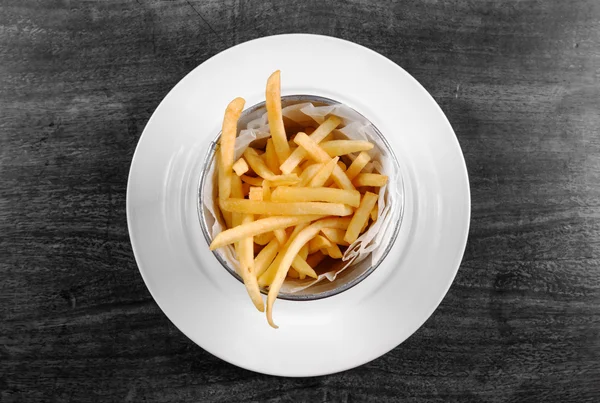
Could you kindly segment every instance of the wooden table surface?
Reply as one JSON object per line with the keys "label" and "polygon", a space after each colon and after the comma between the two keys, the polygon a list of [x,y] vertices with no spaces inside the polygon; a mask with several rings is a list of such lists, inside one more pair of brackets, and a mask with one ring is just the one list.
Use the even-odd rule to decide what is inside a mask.
{"label": "wooden table surface", "polygon": [[[66,401],[163,402],[297,401],[568,402],[600,402],[600,3],[596,0],[564,1],[475,0],[381,1],[343,1],[135,0],[0,0],[0,402]],[[181,334],[157,307],[137,270],[126,227],[125,196],[129,165],[139,137],[153,111],[172,86],[197,65],[232,45],[262,36],[290,32],[309,32],[344,38],[374,49],[405,68],[431,93],[451,121],[465,155],[472,193],[471,229],[464,259],[454,284],[434,315],[409,339],[388,354],[361,367],[336,375],[299,379],[271,377],[239,369],[210,355]]]}

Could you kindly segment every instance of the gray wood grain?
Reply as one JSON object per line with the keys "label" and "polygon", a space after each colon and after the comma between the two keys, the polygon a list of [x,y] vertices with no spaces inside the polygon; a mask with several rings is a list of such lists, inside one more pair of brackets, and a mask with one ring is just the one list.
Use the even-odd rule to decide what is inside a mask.
{"label": "gray wood grain", "polygon": [[[600,3],[596,0],[564,1],[474,0],[253,2],[234,0],[119,1],[1,0],[0,13],[0,402],[190,401],[355,402],[373,401],[482,402],[592,402],[600,399]],[[370,47],[404,67],[429,90],[452,122],[467,160],[472,192],[472,226],[464,261],[452,288],[434,315],[408,341],[379,359],[349,372],[317,378],[293,379],[269,377],[238,369],[208,354],[183,336],[165,317],[149,295],[136,268],[126,228],[125,191],[130,160],[144,125],[166,92],[196,65],[229,46],[261,36],[293,32],[306,32],[337,36]]]}

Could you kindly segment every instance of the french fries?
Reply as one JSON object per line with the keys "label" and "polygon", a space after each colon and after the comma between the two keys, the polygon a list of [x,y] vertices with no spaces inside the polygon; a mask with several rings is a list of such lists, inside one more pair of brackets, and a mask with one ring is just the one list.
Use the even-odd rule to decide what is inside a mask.
{"label": "french fries", "polygon": [[331,157],[340,156],[352,153],[370,150],[375,146],[373,144],[367,141],[353,140],[332,140],[330,141],[324,142],[320,145],[325,152]]}
{"label": "french fries", "polygon": [[355,211],[350,207],[341,203],[307,202],[294,202],[284,203],[259,201],[244,199],[229,199],[221,201],[220,206],[223,210],[238,213],[268,215],[283,215],[287,216],[294,215],[322,215],[345,216],[350,215]]}
{"label": "french fries", "polygon": [[275,188],[270,199],[275,202],[324,202],[345,204],[354,207],[359,207],[361,194],[356,190],[349,190],[321,187],[304,188],[300,187],[282,187]]}
{"label": "french fries", "polygon": [[[335,116],[331,116],[316,129],[310,136],[310,137],[314,142],[319,143],[337,127],[342,122],[341,119]],[[290,174],[293,170],[307,155],[305,150],[298,147],[285,162],[283,162],[280,168],[283,173]]]}
{"label": "french fries", "polygon": [[248,165],[244,159],[240,158],[239,160],[234,163],[232,167],[238,177],[249,171],[249,169]]}
{"label": "french fries", "polygon": [[357,187],[365,186],[382,187],[387,183],[388,177],[384,175],[379,174],[367,173],[363,173],[356,176],[352,183]]}
{"label": "french fries", "polygon": [[[236,270],[242,279],[252,302],[259,311],[266,312],[267,321],[272,327],[277,328],[273,320],[273,305],[286,278],[303,284],[318,278],[332,259],[343,259],[345,251],[378,219],[378,188],[386,185],[388,177],[379,173],[371,159],[374,145],[367,141],[338,139],[344,132],[335,130],[344,122],[340,117],[330,115],[315,129],[313,124],[290,126],[288,137],[282,113],[280,72],[276,71],[268,78],[266,88],[266,105],[270,134],[266,139],[258,139],[243,150],[243,155],[234,163],[237,127],[245,102],[242,98],[236,98],[226,107],[220,140],[215,155],[218,190],[216,200],[226,228],[214,237],[209,247],[213,250],[232,245],[239,265]],[[266,309],[261,293],[267,290]]]}
{"label": "french fries", "polygon": [[343,239],[350,244],[354,242],[358,237],[363,227],[368,220],[372,209],[377,201],[378,196],[375,194],[370,192],[366,192],[362,199],[359,207],[354,214]]}
{"label": "french fries", "polygon": [[[280,163],[282,163],[288,158],[290,151],[283,121],[280,92],[280,71],[278,70],[273,73],[269,78],[267,82],[266,95],[266,106],[269,125],[271,132],[271,137],[273,141],[275,152]],[[284,173],[290,173],[292,171]]]}
{"label": "french fries", "polygon": [[237,135],[237,124],[245,103],[244,98],[236,98],[228,105],[226,109],[222,127],[222,132],[220,142],[220,167],[218,180],[219,190],[219,198],[222,200],[227,199],[231,193],[231,181],[230,177],[233,168],[234,150],[235,139]]}

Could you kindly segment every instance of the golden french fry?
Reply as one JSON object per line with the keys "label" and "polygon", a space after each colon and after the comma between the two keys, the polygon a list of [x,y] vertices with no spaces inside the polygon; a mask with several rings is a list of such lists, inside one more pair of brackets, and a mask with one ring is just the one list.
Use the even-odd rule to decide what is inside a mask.
{"label": "golden french fry", "polygon": [[259,201],[263,201],[263,190],[262,186],[260,187],[250,187],[249,192],[249,198],[250,200]]}
{"label": "golden french fry", "polygon": [[346,166],[343,161],[339,160],[338,160],[337,164],[343,172],[344,171],[345,171],[347,167]]}
{"label": "golden french fry", "polygon": [[344,230],[328,228],[325,228],[320,231],[325,235],[325,236],[328,240],[339,245],[346,246],[350,245],[344,239],[345,234],[346,232]]}
{"label": "golden french fry", "polygon": [[320,145],[327,154],[331,157],[340,156],[357,152],[366,151],[371,150],[374,146],[373,144],[367,141],[355,140],[332,140],[324,142],[320,143]]}
{"label": "golden french fry", "polygon": [[[309,136],[314,142],[319,143],[337,127],[342,121],[341,119],[335,116],[331,116],[326,120]],[[291,173],[295,167],[297,167],[307,155],[306,151],[303,148],[299,147],[289,156],[289,158],[281,164],[280,169],[285,174]]]}
{"label": "golden french fry", "polygon": [[271,191],[270,189],[271,185],[269,181],[265,180],[264,180],[262,184],[263,194],[263,200],[266,201],[270,201],[271,199]]}
{"label": "golden french fry", "polygon": [[341,259],[343,255],[337,244],[333,243],[332,242],[331,246],[326,248],[327,254],[331,257],[335,259]]}
{"label": "golden french fry", "polygon": [[271,200],[274,202],[319,202],[340,203],[355,207],[359,207],[361,196],[358,190],[349,190],[321,187],[304,188],[296,187],[285,187],[281,186],[276,188],[271,195]]}
{"label": "golden french fry", "polygon": [[357,156],[349,167],[346,171],[346,174],[350,180],[353,180],[369,162],[371,158],[370,158],[369,154],[363,151]]}
{"label": "golden french fry", "polygon": [[232,228],[232,213],[230,212],[221,210],[221,213],[225,222],[227,228]]}
{"label": "golden french fry", "polygon": [[270,179],[276,175],[270,170],[254,148],[248,147],[244,152],[244,157],[249,165],[257,175],[265,179]]}
{"label": "golden french fry", "polygon": [[269,233],[265,233],[254,236],[254,242],[259,245],[267,245],[274,237],[274,236],[273,232],[267,232]]}
{"label": "golden french fry", "polygon": [[302,172],[300,176],[300,181],[294,186],[303,187],[304,187],[309,184],[309,183],[319,171],[325,164],[319,163],[314,164],[313,162],[313,164],[309,166]]}
{"label": "golden french fry", "polygon": [[325,185],[332,174],[336,164],[339,162],[339,157],[335,157],[323,165],[321,169],[314,175],[313,179],[309,182],[308,187],[321,187]]}
{"label": "golden french fry", "polygon": [[280,245],[284,245],[286,242],[288,238],[287,234],[285,230],[280,228],[273,231],[274,236],[278,241]]}
{"label": "golden french fry", "polygon": [[279,164],[273,143],[273,139],[269,138],[267,141],[265,154],[264,155],[266,160],[265,161],[267,166],[274,174],[279,175],[281,172],[279,168]]}
{"label": "golden french fry", "polygon": [[[316,161],[319,162],[325,163],[331,160],[328,154],[316,143],[310,138],[303,133],[298,133],[294,141],[301,147],[305,149],[308,155]],[[332,175],[335,182],[342,189],[354,190],[355,188],[344,172],[339,166],[335,165]]]}
{"label": "golden french fry", "polygon": [[236,242],[245,237],[253,236],[278,229],[292,226],[316,220],[323,217],[323,215],[300,215],[296,216],[287,216],[269,217],[256,220],[251,223],[238,226],[224,231],[216,235],[211,243],[210,250],[214,250],[220,247]]}
{"label": "golden french fry", "polygon": [[332,245],[330,241],[326,238],[320,235],[315,235],[315,237],[309,241],[308,246],[309,244],[308,252],[311,254],[316,252],[322,249],[326,249],[330,247]]}
{"label": "golden french fry", "polygon": [[371,211],[370,216],[372,221],[377,221],[378,215],[378,207],[376,203],[374,207]]}
{"label": "golden french fry", "polygon": [[235,140],[237,135],[237,123],[245,104],[244,98],[237,98],[230,102],[226,109],[223,122],[221,136],[219,144],[221,171],[223,176],[219,183],[219,198],[222,200],[228,198],[231,192],[229,176],[232,174],[233,166]]}
{"label": "golden french fry", "polygon": [[301,249],[299,253],[299,256],[303,258],[305,261],[307,258],[309,253],[308,252],[308,246],[306,243]]}
{"label": "golden french fry", "polygon": [[325,163],[331,160],[331,157],[320,147],[318,143],[313,140],[303,132],[299,132],[296,136],[294,140],[295,143],[306,151],[308,157],[317,162]]}
{"label": "golden french fry", "polygon": [[241,156],[233,165],[232,167],[238,177],[249,171],[249,169],[248,165],[245,160]]}
{"label": "golden french fry", "polygon": [[258,279],[258,284],[262,287],[270,286],[277,272],[277,270],[285,252],[285,251],[291,242],[298,234],[300,232],[308,226],[308,223],[301,223],[294,228],[287,241],[283,246],[275,259],[268,268]]}
{"label": "golden french fry", "polygon": [[271,177],[268,179],[274,187],[275,186],[282,186],[293,185],[299,182],[300,180],[299,176],[294,173],[292,174],[276,175]]}
{"label": "golden french fry", "polygon": [[309,166],[313,165],[318,164],[311,160],[304,160],[299,166],[300,169],[303,173]]}
{"label": "golden french fry", "polygon": [[300,277],[299,273],[295,270],[296,269],[290,268],[287,274],[290,278],[296,279],[300,278]]}
{"label": "golden french fry", "polygon": [[[239,177],[235,175],[231,175],[230,178],[231,186],[230,184],[231,192],[231,197],[241,199],[244,197],[242,183]],[[241,224],[242,218],[243,216],[239,213],[232,213],[232,226],[235,227]],[[224,210],[220,207],[222,211],[226,211]]]}
{"label": "golden french fry", "polygon": [[369,173],[361,173],[356,176],[352,183],[357,187],[364,186],[370,186],[379,187],[383,186],[387,183],[388,177],[385,175]]}
{"label": "golden french fry", "polygon": [[335,228],[344,229],[349,223],[349,219],[333,218],[324,218],[313,223],[298,233],[298,235],[291,239],[281,259],[278,263],[276,274],[270,286],[267,301],[267,308],[266,313],[269,324],[274,328],[279,328],[273,321],[272,314],[273,305],[293,260],[304,244],[314,237],[323,228]]}
{"label": "golden french fry", "polygon": [[243,199],[229,199],[227,200],[222,200],[220,204],[221,208],[227,211],[249,214],[274,215],[322,215],[345,216],[351,215],[354,211],[351,207],[340,203],[312,202],[297,202],[283,203],[262,201],[258,201]]}
{"label": "golden french fry", "polygon": [[366,192],[362,199],[360,205],[354,214],[343,239],[351,245],[358,237],[363,227],[368,220],[370,213],[378,199],[378,195],[370,192]]}
{"label": "golden french fry", "polygon": [[299,274],[302,280],[302,275],[307,276],[314,278],[317,278],[317,274],[300,255],[294,257],[292,262],[291,267],[296,270]]}
{"label": "golden french fry", "polygon": [[[238,257],[240,264],[240,272],[248,293],[257,309],[262,312],[264,311],[264,303],[262,299],[254,269],[253,238],[251,236],[240,239],[239,243],[238,250]],[[248,224],[253,222],[253,215],[247,214],[243,217],[241,225]]]}
{"label": "golden french fry", "polygon": [[240,177],[243,182],[248,184],[252,186],[256,186],[258,187],[262,186],[263,179],[261,178],[253,177],[245,175],[240,176]]}
{"label": "golden french fry", "polygon": [[254,260],[254,268],[256,277],[260,277],[265,271],[272,262],[278,252],[280,243],[276,239],[272,239],[261,251]]}
{"label": "golden french fry", "polygon": [[280,81],[280,71],[276,70],[267,80],[266,93],[266,107],[271,136],[277,157],[280,164],[286,160],[290,154],[290,149],[287,142],[287,138],[283,121],[281,101],[280,90],[281,92]]}

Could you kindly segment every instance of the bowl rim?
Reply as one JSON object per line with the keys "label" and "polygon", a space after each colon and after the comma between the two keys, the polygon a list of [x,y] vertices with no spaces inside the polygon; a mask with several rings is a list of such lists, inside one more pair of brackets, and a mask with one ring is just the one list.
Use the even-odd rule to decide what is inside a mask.
{"label": "bowl rim", "polygon": [[[397,221],[395,222],[391,238],[379,259],[360,275],[339,287],[323,292],[312,294],[301,294],[279,293],[277,298],[292,301],[312,301],[332,297],[350,289],[359,284],[377,269],[385,259],[393,247],[399,234],[404,215],[405,197],[404,181],[397,157],[393,149],[385,137],[380,131],[370,120],[350,106],[343,105],[359,115],[369,123],[377,136],[390,154],[392,162],[397,166],[398,177],[393,179],[399,182],[400,190],[400,209]],[[209,232],[203,205],[204,187],[209,167],[213,162],[215,153],[222,131],[219,131],[214,139],[209,144],[202,166],[198,186],[196,206],[201,229],[208,246],[212,241],[212,237]],[[306,94],[281,95],[282,103],[296,104],[302,102],[318,102],[329,106],[343,103],[336,100],[322,96]],[[211,250],[214,256],[224,269],[241,283],[244,284],[243,279],[228,263],[217,250]],[[267,101],[262,101],[251,106],[243,111],[239,119],[241,119],[265,107]],[[261,294],[268,295],[268,291],[260,288]]]}

